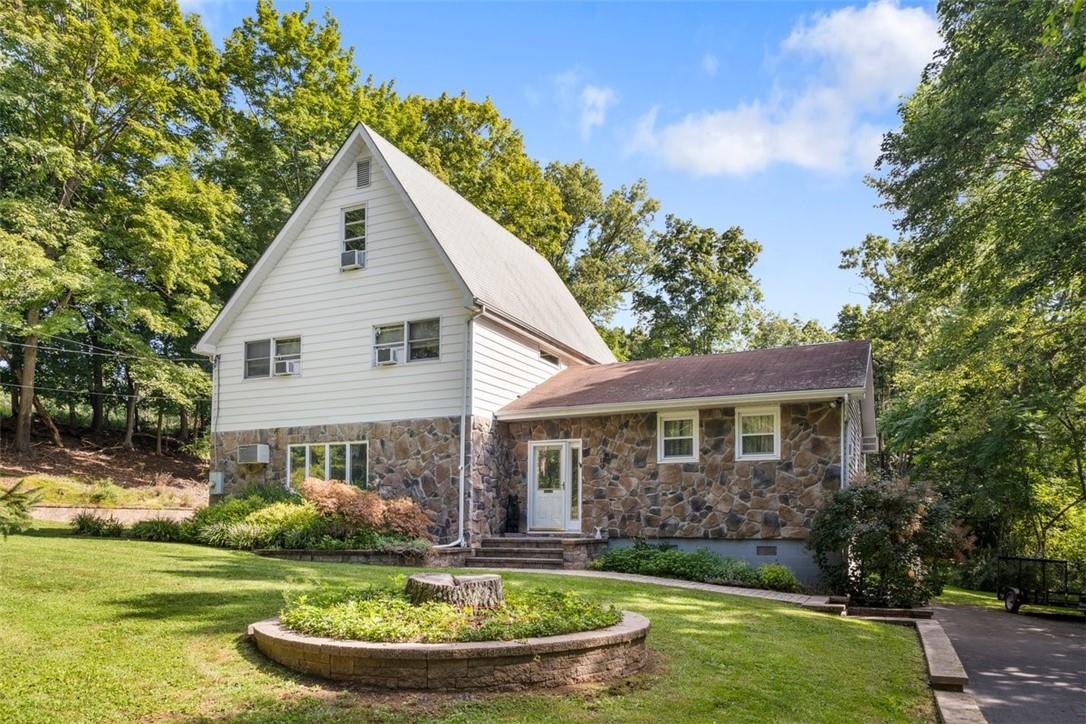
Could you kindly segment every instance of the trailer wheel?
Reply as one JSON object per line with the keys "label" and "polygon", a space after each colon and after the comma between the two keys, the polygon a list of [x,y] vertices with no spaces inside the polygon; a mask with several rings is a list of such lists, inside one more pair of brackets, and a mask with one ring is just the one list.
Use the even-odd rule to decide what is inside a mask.
{"label": "trailer wheel", "polygon": [[1018,613],[1019,610],[1022,604],[1021,598],[1018,591],[1013,588],[1008,588],[1004,594],[1004,604],[1005,610],[1011,613]]}

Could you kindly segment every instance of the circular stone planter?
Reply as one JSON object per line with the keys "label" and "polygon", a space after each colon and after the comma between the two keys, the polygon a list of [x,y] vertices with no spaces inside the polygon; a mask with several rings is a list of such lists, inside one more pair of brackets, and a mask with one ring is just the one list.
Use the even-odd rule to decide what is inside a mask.
{"label": "circular stone planter", "polygon": [[368,686],[391,689],[455,690],[480,688],[513,690],[607,681],[623,678],[639,671],[646,662],[645,638],[650,626],[648,619],[636,613],[624,612],[622,620],[614,626],[596,630],[555,636],[508,641],[436,643],[379,643],[330,639],[299,634],[282,627],[275,618],[250,625],[248,633],[265,656],[293,670],[330,679],[347,680]]}

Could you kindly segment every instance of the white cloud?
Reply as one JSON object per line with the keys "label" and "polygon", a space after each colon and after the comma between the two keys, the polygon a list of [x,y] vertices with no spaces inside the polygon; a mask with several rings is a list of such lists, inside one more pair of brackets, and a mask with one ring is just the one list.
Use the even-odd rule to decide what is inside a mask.
{"label": "white cloud", "polygon": [[570,125],[576,124],[582,139],[587,141],[595,128],[601,127],[606,123],[608,110],[618,102],[618,95],[612,88],[587,82],[583,71],[578,68],[573,68],[549,77],[554,100],[564,116],[564,121]]}
{"label": "white cloud", "polygon": [[714,77],[716,74],[719,67],[719,59],[714,55],[710,53],[705,53],[702,58],[701,63],[702,70],[710,77]]}
{"label": "white cloud", "polygon": [[581,91],[579,100],[580,104],[580,115],[579,126],[582,139],[587,140],[590,136],[594,128],[602,126],[605,122],[608,108],[617,103],[617,95],[612,88],[593,85],[585,85]]}
{"label": "white cloud", "polygon": [[863,7],[850,7],[813,16],[798,24],[780,46],[781,60],[792,68],[810,67],[811,71],[798,85],[779,75],[774,80],[775,91],[762,98],[726,108],[694,112],[658,128],[659,108],[655,106],[639,120],[627,150],[657,155],[672,167],[698,175],[755,173],[777,163],[830,172],[869,167],[877,155],[883,129],[874,125],[868,115],[890,111],[898,98],[915,87],[923,68],[940,44],[936,20],[921,8],[902,8],[893,0],[877,0]]}

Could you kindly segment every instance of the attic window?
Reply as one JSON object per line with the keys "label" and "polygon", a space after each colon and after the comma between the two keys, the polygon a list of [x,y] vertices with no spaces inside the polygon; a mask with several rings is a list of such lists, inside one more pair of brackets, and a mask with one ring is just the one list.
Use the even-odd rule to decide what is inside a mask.
{"label": "attic window", "polygon": [[558,356],[548,352],[541,350],[539,354],[540,359],[553,365],[558,366],[560,363]]}
{"label": "attic window", "polygon": [[367,160],[357,162],[356,167],[356,182],[357,188],[362,188],[370,186],[370,161]]}

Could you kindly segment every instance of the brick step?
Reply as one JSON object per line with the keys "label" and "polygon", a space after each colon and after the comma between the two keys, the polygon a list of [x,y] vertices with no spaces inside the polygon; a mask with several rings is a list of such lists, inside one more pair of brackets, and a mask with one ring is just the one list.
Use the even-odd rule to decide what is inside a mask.
{"label": "brick step", "polygon": [[466,559],[465,564],[469,567],[494,568],[522,568],[545,569],[562,569],[562,561],[547,559],[512,557],[498,557],[474,556]]}
{"label": "brick step", "polygon": [[536,548],[502,547],[491,546],[484,548],[476,549],[475,555],[482,555],[486,557],[490,557],[533,558],[545,560],[555,560],[562,561],[564,556],[563,552],[561,548]]}

